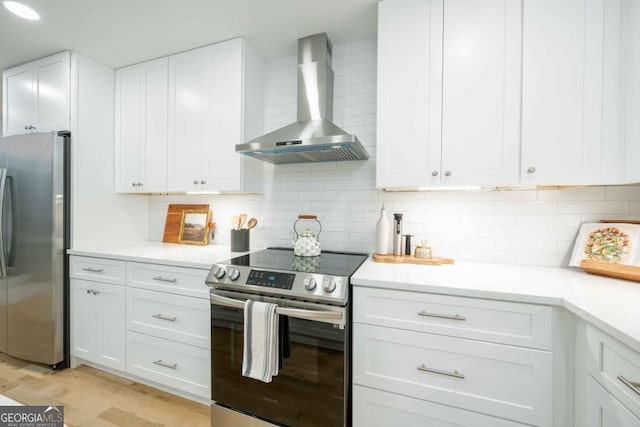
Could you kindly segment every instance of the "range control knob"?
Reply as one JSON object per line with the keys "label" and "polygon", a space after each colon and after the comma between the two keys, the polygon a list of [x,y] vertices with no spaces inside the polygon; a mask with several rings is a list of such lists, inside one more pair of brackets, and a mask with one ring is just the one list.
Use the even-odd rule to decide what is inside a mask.
{"label": "range control knob", "polygon": [[229,279],[233,281],[236,281],[240,276],[240,272],[236,269],[232,269],[229,273]]}
{"label": "range control knob", "polygon": [[333,279],[329,279],[323,284],[323,288],[325,292],[329,293],[333,292],[336,288],[336,283]]}
{"label": "range control knob", "polygon": [[316,279],[310,276],[306,276],[304,280],[304,285],[307,290],[311,291],[315,289],[317,285],[317,283]]}
{"label": "range control knob", "polygon": [[214,277],[219,280],[223,278],[225,276],[226,272],[224,268],[220,267],[219,267],[215,270],[214,275]]}

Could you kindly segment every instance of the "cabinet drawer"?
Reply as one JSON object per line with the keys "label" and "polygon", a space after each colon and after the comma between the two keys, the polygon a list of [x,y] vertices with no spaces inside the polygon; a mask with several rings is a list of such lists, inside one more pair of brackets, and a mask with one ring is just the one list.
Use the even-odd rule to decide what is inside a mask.
{"label": "cabinet drawer", "polygon": [[587,397],[588,401],[586,406],[588,427],[640,427],[640,419],[635,416],[621,403],[592,378],[589,377],[587,387]]}
{"label": "cabinet drawer", "polygon": [[205,349],[132,332],[127,330],[127,372],[169,386],[203,397],[210,398],[210,351]]}
{"label": "cabinet drawer", "polygon": [[450,426],[471,427],[524,427],[524,424],[513,422],[429,402],[355,385],[353,389],[353,427],[360,427],[446,427]]}
{"label": "cabinet drawer", "polygon": [[105,283],[125,285],[125,262],[121,261],[108,259],[78,256],[70,256],[70,277],[80,279],[100,282]]}
{"label": "cabinet drawer", "polygon": [[127,292],[127,330],[138,332],[205,348],[210,349],[210,304],[208,300],[163,293],[128,287]]}
{"label": "cabinet drawer", "polygon": [[526,304],[485,300],[470,298],[401,291],[355,287],[354,292],[354,322],[370,324],[499,343],[550,350],[551,346],[552,316],[550,307]]}
{"label": "cabinet drawer", "polygon": [[205,270],[141,263],[129,262],[127,265],[127,285],[129,286],[189,296],[209,299],[209,290],[205,282],[209,270]]}
{"label": "cabinet drawer", "polygon": [[354,324],[354,331],[354,364],[353,383],[402,394],[534,425],[551,425],[552,371],[552,356],[550,352],[415,332],[358,324]]}
{"label": "cabinet drawer", "polygon": [[595,378],[637,416],[640,417],[640,354],[631,349],[593,326],[587,325],[587,338],[590,350],[590,354],[588,358],[588,368],[591,375]]}

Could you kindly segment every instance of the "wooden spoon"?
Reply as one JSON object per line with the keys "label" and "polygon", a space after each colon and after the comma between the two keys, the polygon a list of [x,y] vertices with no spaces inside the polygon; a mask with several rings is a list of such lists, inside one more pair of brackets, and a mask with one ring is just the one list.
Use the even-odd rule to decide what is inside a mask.
{"label": "wooden spoon", "polygon": [[250,218],[247,224],[247,229],[251,229],[253,228],[257,225],[257,221],[258,222],[256,218]]}
{"label": "wooden spoon", "polygon": [[242,229],[247,218],[247,214],[245,213],[244,213],[240,215],[239,218],[238,230]]}

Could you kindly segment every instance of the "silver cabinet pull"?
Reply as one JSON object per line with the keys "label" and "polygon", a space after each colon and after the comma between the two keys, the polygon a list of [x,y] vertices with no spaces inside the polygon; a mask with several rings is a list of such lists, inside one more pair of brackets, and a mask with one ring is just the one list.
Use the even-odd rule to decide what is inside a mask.
{"label": "silver cabinet pull", "polygon": [[87,294],[91,294],[92,292],[92,290],[88,289],[86,291]]}
{"label": "silver cabinet pull", "polygon": [[532,174],[536,172],[536,168],[534,167],[529,167],[527,170],[527,172]]}
{"label": "silver cabinet pull", "polygon": [[432,317],[446,319],[462,321],[466,321],[466,317],[460,316],[458,314],[454,315],[450,315],[434,313],[430,313],[425,311],[420,311],[417,315],[428,317]]}
{"label": "silver cabinet pull", "polygon": [[100,293],[99,291],[96,291],[92,289],[87,289],[86,292],[87,294],[91,294],[96,295]]}
{"label": "silver cabinet pull", "polygon": [[201,180],[200,183],[200,184],[204,184],[202,185],[206,184],[206,181],[205,180]]}
{"label": "silver cabinet pull", "polygon": [[619,380],[625,385],[631,389],[632,391],[638,395],[640,395],[640,383],[627,380],[624,376],[618,374],[617,379]]}
{"label": "silver cabinet pull", "polygon": [[438,176],[439,172],[434,170],[435,171],[431,171],[433,172],[431,173],[433,177],[434,177]]}
{"label": "silver cabinet pull", "polygon": [[200,182],[198,180],[194,180],[193,183],[193,184],[197,184],[196,185]]}
{"label": "silver cabinet pull", "polygon": [[158,281],[173,283],[177,283],[177,279],[173,278],[165,278],[161,276],[156,276],[158,277],[154,277],[151,279]]}
{"label": "silver cabinet pull", "polygon": [[177,363],[171,364],[166,363],[161,360],[157,360],[152,362],[154,363],[154,364],[171,369],[175,370],[177,367],[178,366]]}
{"label": "silver cabinet pull", "polygon": [[154,318],[174,322],[176,321],[177,317],[168,317],[164,316],[161,314],[156,314],[151,316]]}
{"label": "silver cabinet pull", "polygon": [[98,273],[105,271],[101,268],[95,268],[87,267],[82,269],[84,271]]}
{"label": "silver cabinet pull", "polygon": [[445,172],[445,176],[451,176],[452,174],[452,172],[448,170],[446,171]]}
{"label": "silver cabinet pull", "polygon": [[457,371],[452,372],[448,371],[445,371],[427,367],[423,364],[416,366],[418,370],[441,375],[449,376],[461,379],[465,379],[465,376]]}

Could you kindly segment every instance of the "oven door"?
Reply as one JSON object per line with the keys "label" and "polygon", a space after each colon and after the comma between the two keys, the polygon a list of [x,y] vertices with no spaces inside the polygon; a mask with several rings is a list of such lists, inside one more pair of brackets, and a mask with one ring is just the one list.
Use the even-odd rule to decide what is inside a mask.
{"label": "oven door", "polygon": [[[212,427],[235,427],[243,424],[237,417],[225,422],[226,416],[217,416],[216,406],[227,408],[251,417],[255,417],[276,425],[303,427],[331,426],[342,427],[347,423],[348,377],[346,308],[291,301],[225,291],[213,290],[211,294],[211,319],[212,355],[211,359]],[[289,357],[283,358],[281,368],[270,384],[242,376],[244,301],[249,298],[278,304],[282,325],[284,313],[288,313],[290,353]],[[245,425],[255,425],[249,421]],[[223,413],[228,411],[218,409]]]}

